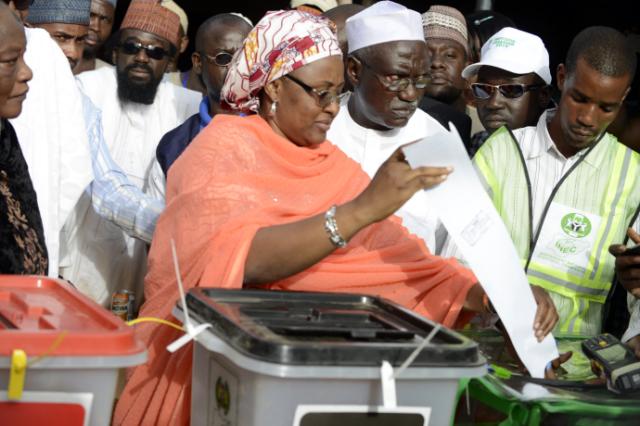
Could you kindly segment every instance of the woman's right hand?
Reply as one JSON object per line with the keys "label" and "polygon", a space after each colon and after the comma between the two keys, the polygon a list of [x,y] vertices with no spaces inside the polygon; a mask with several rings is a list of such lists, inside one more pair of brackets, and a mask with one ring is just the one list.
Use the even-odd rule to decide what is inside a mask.
{"label": "woman's right hand", "polygon": [[405,160],[401,147],[399,147],[381,166],[368,186],[355,200],[367,219],[371,223],[382,220],[393,214],[400,208],[419,190],[431,188],[443,182],[453,170],[451,167],[420,167],[413,170]]}

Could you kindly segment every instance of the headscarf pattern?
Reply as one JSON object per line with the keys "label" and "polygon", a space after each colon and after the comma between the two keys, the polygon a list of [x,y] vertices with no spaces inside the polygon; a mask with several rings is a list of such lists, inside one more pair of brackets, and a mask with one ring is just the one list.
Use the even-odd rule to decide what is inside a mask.
{"label": "headscarf pattern", "polygon": [[230,108],[246,112],[257,112],[259,107],[258,94],[268,83],[284,76],[301,67],[318,60],[331,56],[340,56],[341,52],[335,32],[335,27],[328,19],[295,10],[269,12],[262,18],[245,39],[242,49],[238,51],[229,69],[222,91],[222,99]]}

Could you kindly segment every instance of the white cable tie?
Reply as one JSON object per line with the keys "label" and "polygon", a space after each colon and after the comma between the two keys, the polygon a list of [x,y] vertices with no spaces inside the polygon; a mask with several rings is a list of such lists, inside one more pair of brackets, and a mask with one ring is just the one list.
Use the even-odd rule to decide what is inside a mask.
{"label": "white cable tie", "polygon": [[433,329],[428,335],[421,343],[409,356],[405,361],[399,368],[395,370],[394,377],[392,378],[397,379],[404,371],[415,359],[418,355],[431,341],[442,327],[438,322]]}
{"label": "white cable tie", "polygon": [[383,398],[383,406],[386,408],[390,408],[392,409],[397,407],[396,389],[393,368],[388,361],[384,360],[381,367],[382,394]]}
{"label": "white cable tie", "polygon": [[192,326],[186,302],[185,294],[180,272],[178,258],[174,239],[172,238],[170,241],[172,251],[172,255],[179,293],[181,302],[185,317],[185,324],[188,331]]}
{"label": "white cable tie", "polygon": [[188,343],[192,340],[197,340],[197,336],[207,328],[211,327],[211,323],[204,323],[194,327],[190,319],[188,308],[186,303],[186,299],[179,268],[178,258],[174,240],[173,237],[170,241],[171,245],[174,268],[176,275],[178,288],[180,296],[180,302],[182,306],[184,314],[186,334],[185,334],[167,346],[167,350],[172,353],[176,351]]}
{"label": "white cable tie", "polygon": [[203,323],[194,328],[189,329],[186,334],[183,335],[179,338],[167,346],[167,350],[172,353],[176,351],[188,343],[192,340],[197,340],[197,336],[201,333],[207,328],[211,327],[211,323]]}

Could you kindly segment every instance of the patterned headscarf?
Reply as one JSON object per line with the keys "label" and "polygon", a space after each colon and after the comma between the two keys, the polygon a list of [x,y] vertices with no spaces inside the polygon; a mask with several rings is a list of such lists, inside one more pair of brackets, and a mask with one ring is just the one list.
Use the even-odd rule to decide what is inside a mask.
{"label": "patterned headscarf", "polygon": [[335,32],[335,26],[327,19],[295,10],[269,12],[262,18],[245,39],[242,49],[237,52],[229,69],[222,91],[222,98],[232,109],[257,112],[259,107],[258,94],[268,83],[280,78],[305,65],[330,56],[341,56],[341,52]]}

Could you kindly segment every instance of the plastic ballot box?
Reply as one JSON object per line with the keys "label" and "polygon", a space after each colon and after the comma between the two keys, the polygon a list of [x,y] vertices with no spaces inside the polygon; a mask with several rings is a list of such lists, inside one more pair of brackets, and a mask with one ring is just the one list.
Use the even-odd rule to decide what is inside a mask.
{"label": "plastic ballot box", "polygon": [[44,277],[0,275],[0,425],[41,426],[110,425],[119,370],[146,362],[146,349],[134,336],[134,331],[112,313],[87,298],[65,282]]}
{"label": "plastic ballot box", "polygon": [[[374,297],[348,294],[196,288],[187,295],[187,306],[194,325],[210,323],[211,327],[198,336],[194,349],[191,420],[193,425],[224,425],[235,426],[280,425],[311,426],[332,424],[413,426],[450,424],[459,378],[478,377],[486,373],[486,364],[473,341],[438,325],[396,304]],[[381,366],[385,360],[393,369],[399,367],[423,345],[411,363],[394,381],[393,404],[386,402],[381,379]],[[179,304],[174,311],[176,317],[184,318]]]}

